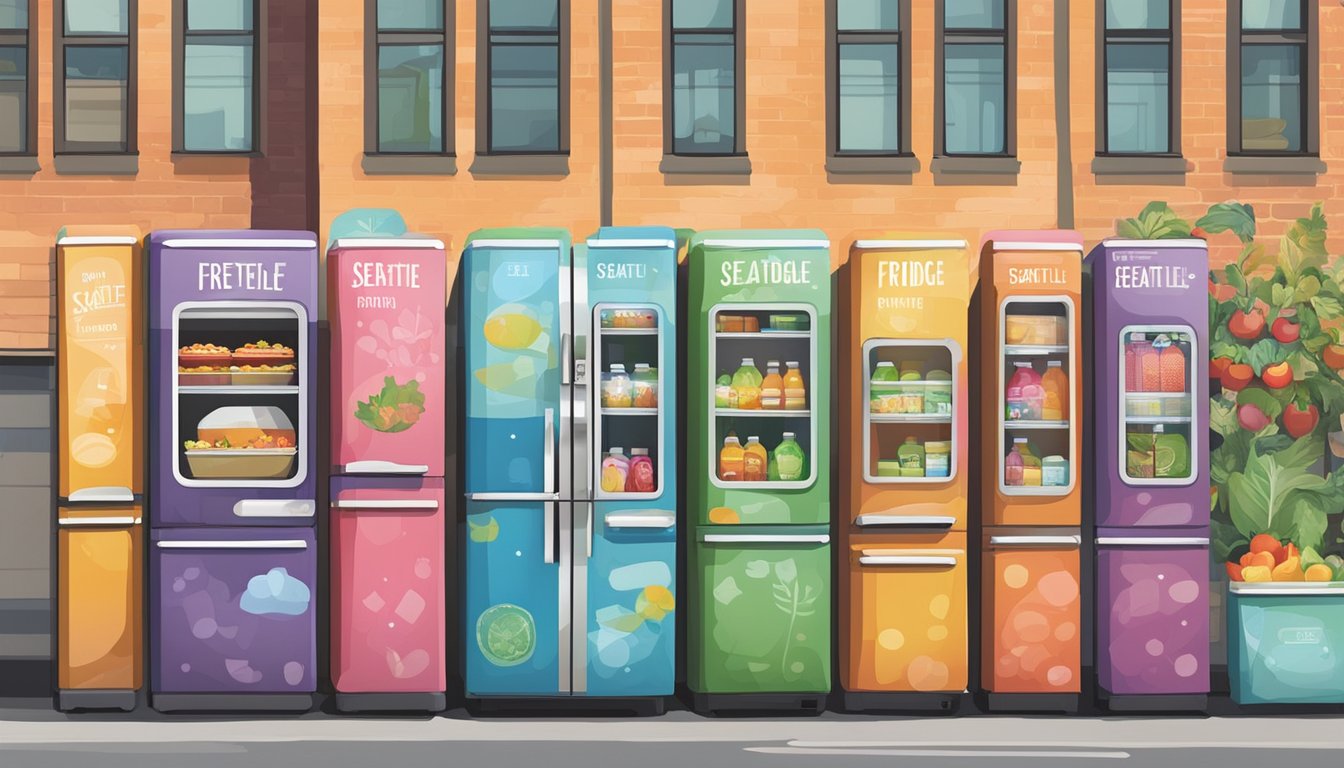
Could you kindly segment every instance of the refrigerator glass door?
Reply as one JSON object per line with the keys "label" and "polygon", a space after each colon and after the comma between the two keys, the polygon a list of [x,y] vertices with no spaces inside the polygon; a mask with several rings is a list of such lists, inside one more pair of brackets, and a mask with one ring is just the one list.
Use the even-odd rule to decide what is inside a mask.
{"label": "refrigerator glass door", "polygon": [[294,302],[185,302],[173,310],[172,344],[176,357],[168,403],[173,451],[172,470],[178,485],[193,488],[294,488],[306,482],[312,448],[298,443],[308,432],[310,358],[306,345],[308,320],[305,308]]}
{"label": "refrigerator glass door", "polygon": [[1200,353],[1194,329],[1186,326],[1131,325],[1121,329],[1119,359],[1121,401],[1118,405],[1120,461],[1118,471],[1125,483],[1134,486],[1189,486],[1198,476],[1199,435],[1207,428],[1197,421],[1202,409],[1195,407],[1194,362]]}
{"label": "refrigerator glass door", "polygon": [[572,353],[568,312],[568,285],[562,286],[559,243],[529,247],[482,246],[479,240],[468,248],[466,260],[471,282],[467,287],[466,396],[467,415],[466,486],[467,493],[555,493],[558,449],[563,442],[561,428],[561,367]]}
{"label": "refrigerator glass door", "polygon": [[1001,693],[1076,693],[1080,691],[1081,622],[1079,536],[1007,535],[990,537],[985,555],[986,599],[984,629],[985,658],[982,673],[986,689]]}
{"label": "refrigerator glass door", "polygon": [[698,609],[704,613],[698,621],[706,630],[692,641],[705,644],[698,652],[701,677],[695,690],[718,693],[789,692],[829,691],[831,684],[830,538],[823,528],[809,530],[801,526],[773,528],[724,526],[702,529],[695,544],[699,549]]}
{"label": "refrigerator glass door", "polygon": [[341,479],[333,484],[332,517],[332,678],[335,689],[342,693],[438,692],[446,689],[444,589],[444,503],[442,480]]}
{"label": "refrigerator glass door", "polygon": [[472,696],[569,694],[569,646],[561,653],[562,634],[568,639],[571,604],[568,564],[556,556],[557,540],[547,521],[556,519],[555,502],[467,502],[464,633],[466,695]]}
{"label": "refrigerator glass door", "polygon": [[[817,442],[818,405],[815,401],[817,366],[816,308],[808,304],[719,304],[710,311],[709,380],[703,383],[715,395],[709,453],[715,459],[708,469],[710,482],[722,489],[788,490],[809,488],[815,483],[820,448]],[[733,434],[744,449],[752,436],[757,438],[767,454],[765,472],[753,471],[751,461],[740,471],[735,460],[724,461],[725,440]],[[770,362],[778,363],[782,389],[776,396],[763,387]]]}
{"label": "refrigerator glass door", "polygon": [[137,507],[87,509],[58,509],[58,618],[58,687],[62,689],[139,689],[142,676],[142,546],[141,509]]}
{"label": "refrigerator glass door", "polygon": [[864,344],[863,366],[864,398],[868,405],[863,412],[864,481],[873,484],[938,484],[950,482],[955,476],[957,464],[953,459],[963,447],[956,442],[959,414],[966,412],[961,403],[954,402],[960,383],[957,379],[961,351],[954,341],[871,339]]}
{"label": "refrigerator glass door", "polygon": [[1073,300],[1068,297],[1013,296],[1001,304],[998,324],[1000,359],[997,386],[998,460],[996,474],[998,489],[1003,495],[1046,497],[1069,495],[1074,487],[1080,469],[1075,451],[1075,434],[1082,416],[1073,385],[1079,375],[1077,351],[1074,347],[1076,314]]}
{"label": "refrigerator glass door", "polygon": [[153,646],[153,691],[165,693],[310,693],[316,689],[315,603],[317,567],[314,534],[312,528],[161,529],[154,532],[152,593],[156,610],[151,618],[157,624]]}
{"label": "refrigerator glass door", "polygon": [[[663,449],[666,430],[665,415],[667,411],[661,398],[674,396],[670,383],[663,378],[664,317],[661,308],[651,304],[623,304],[601,303],[594,307],[592,317],[592,376],[596,386],[590,386],[593,439],[589,465],[594,476],[590,486],[596,499],[622,500],[655,499],[663,495],[665,471]],[[634,455],[642,450],[644,458]]]}
{"label": "refrigerator glass door", "polygon": [[575,642],[576,650],[582,641],[587,652],[582,665],[576,663],[574,689],[592,696],[652,696],[673,694],[675,666],[676,515],[672,509],[643,508],[622,502],[604,501],[582,506],[592,508],[594,529],[586,556],[586,589],[582,594],[576,581],[575,596],[586,603],[575,607],[576,625],[586,635]]}
{"label": "refrigerator glass door", "polygon": [[964,532],[944,535],[862,542],[850,547],[847,576],[859,624],[851,635],[852,690],[924,692],[959,692],[966,689],[969,669],[967,642],[967,564]]}

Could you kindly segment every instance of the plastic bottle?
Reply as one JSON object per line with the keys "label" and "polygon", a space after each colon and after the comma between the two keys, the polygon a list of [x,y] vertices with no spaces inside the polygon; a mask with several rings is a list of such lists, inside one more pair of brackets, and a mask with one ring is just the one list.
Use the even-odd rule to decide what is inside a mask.
{"label": "plastic bottle", "polygon": [[876,365],[870,380],[870,413],[896,413],[899,405],[899,393],[898,388],[895,384],[899,378],[899,372],[891,361],[880,361]]}
{"label": "plastic bottle", "polygon": [[725,438],[723,448],[720,455],[719,474],[720,480],[728,482],[742,481],[744,473],[744,451],[736,435],[730,435]]}
{"label": "plastic bottle", "polygon": [[601,467],[601,487],[604,492],[617,493],[625,491],[629,472],[629,463],[621,447],[612,447],[609,451],[608,456],[603,459]]}
{"label": "plastic bottle", "polygon": [[1005,388],[1006,413],[1005,417],[1009,420],[1039,420],[1043,395],[1040,375],[1036,373],[1030,362],[1014,362],[1014,374],[1009,379]]}
{"label": "plastic bottle", "polygon": [[783,377],[784,397],[784,409],[789,410],[806,410],[806,396],[805,383],[800,371],[798,361],[789,361],[785,363],[786,371]]}
{"label": "plastic bottle", "polygon": [[795,432],[783,432],[781,443],[776,447],[775,456],[780,480],[786,482],[797,481],[803,479],[804,475],[805,454],[795,439]]}
{"label": "plastic bottle", "polygon": [[1049,487],[1059,487],[1068,485],[1068,476],[1069,468],[1068,461],[1059,455],[1053,455],[1042,458],[1042,485]]}
{"label": "plastic bottle", "polygon": [[755,366],[753,358],[743,358],[741,365],[732,377],[732,386],[737,398],[737,408],[744,410],[756,410],[761,408],[761,386],[763,379],[759,371]]}
{"label": "plastic bottle", "polygon": [[1023,486],[1041,487],[1043,481],[1043,464],[1041,459],[1029,442],[1024,441],[1020,453],[1023,463]]}
{"label": "plastic bottle", "polygon": [[610,373],[602,383],[602,406],[606,408],[626,408],[631,407],[633,401],[631,387],[631,382],[623,364],[615,363],[610,366]]}
{"label": "plastic bottle", "polygon": [[939,370],[932,370],[927,374],[924,401],[924,413],[948,416],[952,415],[952,396],[951,375],[947,371]]}
{"label": "plastic bottle", "polygon": [[1069,400],[1068,375],[1063,371],[1062,361],[1052,360],[1047,363],[1047,369],[1041,380],[1041,387],[1043,391],[1041,418],[1048,421],[1066,421],[1069,417]]}
{"label": "plastic bottle", "polygon": [[743,479],[748,482],[764,482],[767,477],[767,468],[768,460],[767,451],[756,436],[749,436],[744,451],[744,462]]}
{"label": "plastic bottle", "polygon": [[653,492],[657,489],[653,463],[648,454],[648,449],[642,448],[632,448],[631,453],[625,487],[626,492],[639,493],[648,493]]}
{"label": "plastic bottle", "polygon": [[1159,375],[1161,391],[1168,393],[1178,393],[1186,391],[1187,362],[1185,352],[1178,346],[1174,344],[1161,350],[1159,360]]}
{"label": "plastic bottle", "polygon": [[944,478],[950,476],[950,464],[951,460],[950,443],[946,441],[930,441],[925,444],[925,476]]}
{"label": "plastic bottle", "polygon": [[761,387],[761,408],[768,410],[779,410],[784,408],[783,391],[783,381],[780,374],[778,361],[771,361],[767,362],[767,373],[763,380]]}
{"label": "plastic bottle", "polygon": [[634,407],[643,408],[656,408],[658,403],[658,372],[645,363],[636,363],[631,379],[632,385],[632,402]]}
{"label": "plastic bottle", "polygon": [[1014,438],[1012,449],[1005,459],[1004,466],[1004,486],[1022,486],[1024,464],[1022,451],[1026,444],[1026,438]]}
{"label": "plastic bottle", "polygon": [[727,374],[723,374],[716,380],[715,395],[715,408],[728,409],[736,408],[737,399],[736,393],[731,384],[731,376]]}
{"label": "plastic bottle", "polygon": [[905,477],[925,477],[925,449],[914,436],[907,436],[897,452],[898,459],[900,463],[900,476]]}

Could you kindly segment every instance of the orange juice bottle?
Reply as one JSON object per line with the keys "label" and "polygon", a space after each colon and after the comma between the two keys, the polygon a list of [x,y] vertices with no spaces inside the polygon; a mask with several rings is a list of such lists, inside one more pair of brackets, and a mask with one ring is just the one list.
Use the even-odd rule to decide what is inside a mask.
{"label": "orange juice bottle", "polygon": [[739,481],[743,479],[745,466],[745,453],[736,435],[730,434],[725,438],[723,448],[720,455],[719,472],[719,478],[725,482]]}
{"label": "orange juice bottle", "polygon": [[770,360],[767,365],[767,374],[764,378],[761,387],[761,408],[769,410],[784,409],[783,380],[780,374],[778,361]]}
{"label": "orange juice bottle", "polygon": [[1049,421],[1063,421],[1069,418],[1069,399],[1068,378],[1062,367],[1061,361],[1052,360],[1047,363],[1047,369],[1041,379],[1041,386],[1044,391],[1041,419]]}
{"label": "orange juice bottle", "polygon": [[786,372],[783,377],[784,399],[784,408],[788,410],[806,410],[806,398],[805,383],[799,369],[799,362],[789,360],[786,364]]}
{"label": "orange juice bottle", "polygon": [[766,481],[767,451],[756,436],[750,436],[743,451],[744,457],[744,466],[742,478],[748,482],[762,482]]}

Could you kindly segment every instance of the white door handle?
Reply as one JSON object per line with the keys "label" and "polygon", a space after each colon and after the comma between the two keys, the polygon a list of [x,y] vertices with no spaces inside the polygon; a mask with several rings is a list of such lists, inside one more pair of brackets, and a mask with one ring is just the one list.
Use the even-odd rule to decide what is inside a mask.
{"label": "white door handle", "polygon": [[200,540],[177,540],[173,541],[156,541],[156,547],[162,549],[307,549],[307,543],[303,540],[220,540],[216,541]]}
{"label": "white door handle", "polygon": [[913,556],[860,555],[858,564],[866,566],[941,566],[950,567],[955,566],[958,562],[957,558],[952,556],[933,556],[927,555]]}
{"label": "white door handle", "polygon": [[992,546],[1019,546],[1023,547],[1042,546],[1057,547],[1061,546],[1068,547],[1076,547],[1080,545],[1082,538],[1078,535],[1005,535],[1001,536],[991,536],[989,542]]}
{"label": "white door handle", "polygon": [[830,536],[825,534],[703,534],[702,541],[706,543],[769,543],[792,544],[805,544],[809,543],[820,544],[830,543]]}
{"label": "white door handle", "polygon": [[612,513],[605,516],[604,521],[605,526],[611,528],[669,528],[676,524],[675,515],[669,514]]}
{"label": "white door handle", "polygon": [[952,516],[922,516],[875,513],[873,514],[860,514],[855,521],[858,526],[909,526],[932,527],[949,527],[955,524],[956,518]]}
{"label": "white door handle", "polygon": [[438,509],[439,505],[435,499],[341,499],[332,501],[333,508],[346,509]]}

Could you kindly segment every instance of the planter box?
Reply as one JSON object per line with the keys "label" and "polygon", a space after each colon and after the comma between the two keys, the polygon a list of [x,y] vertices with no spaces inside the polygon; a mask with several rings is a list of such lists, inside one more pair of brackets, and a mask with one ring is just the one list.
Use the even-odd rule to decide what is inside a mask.
{"label": "planter box", "polygon": [[1344,704],[1344,582],[1312,583],[1237,583],[1230,584],[1228,611],[1228,664],[1232,699],[1240,704],[1297,703]]}

